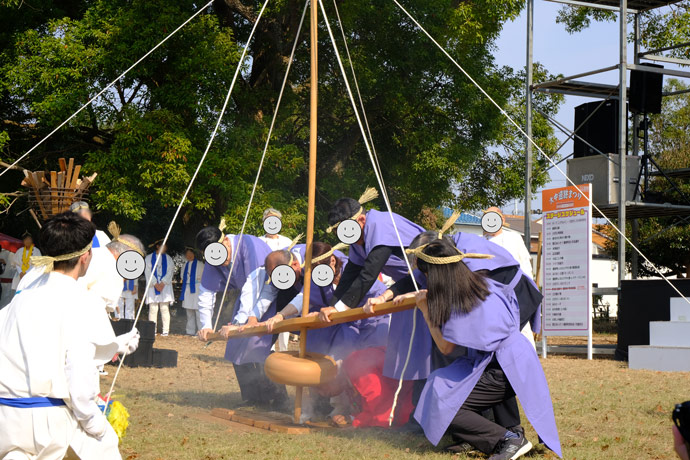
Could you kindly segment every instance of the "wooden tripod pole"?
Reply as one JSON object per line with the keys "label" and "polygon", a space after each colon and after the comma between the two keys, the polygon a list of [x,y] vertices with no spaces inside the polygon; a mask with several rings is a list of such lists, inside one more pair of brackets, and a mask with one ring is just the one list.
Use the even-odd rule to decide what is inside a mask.
{"label": "wooden tripod pole", "polygon": [[[318,91],[318,32],[317,23],[318,17],[317,0],[311,0],[310,18],[311,64],[310,93],[310,138],[309,161],[308,206],[305,264],[304,268],[302,317],[308,314],[309,308],[311,279],[311,265],[313,244],[315,204],[316,167],[317,149],[317,113]],[[294,416],[294,423],[299,424],[301,416],[303,387],[297,386],[296,390]],[[299,357],[304,357],[306,353],[307,328],[300,329]]]}

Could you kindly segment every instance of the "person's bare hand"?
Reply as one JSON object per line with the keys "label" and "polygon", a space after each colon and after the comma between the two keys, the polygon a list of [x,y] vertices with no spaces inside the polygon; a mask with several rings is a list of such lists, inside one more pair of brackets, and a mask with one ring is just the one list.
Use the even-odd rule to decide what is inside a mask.
{"label": "person's bare hand", "polygon": [[229,337],[229,333],[235,331],[236,331],[241,327],[234,325],[229,324],[224,326],[220,329],[219,333],[223,338],[228,339]]}
{"label": "person's bare hand", "polygon": [[258,319],[253,316],[249,316],[248,319],[247,323],[239,327],[238,330],[241,332],[245,330],[247,328],[251,328],[255,327],[259,325]]}
{"label": "person's bare hand", "polygon": [[410,292],[412,293],[403,294],[398,296],[393,299],[393,303],[395,306],[399,306],[404,300],[415,297],[417,293],[413,292]]}
{"label": "person's bare hand", "polygon": [[282,314],[281,313],[277,313],[276,315],[268,319],[265,323],[268,332],[272,332],[275,326],[275,324],[279,322],[284,320],[284,318]]}
{"label": "person's bare hand", "polygon": [[320,314],[320,312],[309,312],[306,316],[306,317],[310,317],[319,316]]}
{"label": "person's bare hand", "polygon": [[213,330],[209,328],[205,328],[198,331],[198,336],[201,341],[206,342],[209,340],[209,335],[213,333]]}
{"label": "person's bare hand", "polygon": [[678,456],[682,460],[690,460],[690,454],[688,451],[687,445],[682,435],[679,431],[675,424],[672,428],[673,432],[674,444],[674,449]]}
{"label": "person's bare hand", "polygon": [[325,322],[331,322],[330,315],[338,311],[334,308],[336,307],[325,307],[321,309],[319,313],[319,317],[320,321]]}
{"label": "person's bare hand", "polygon": [[420,290],[419,292],[415,293],[417,307],[422,311],[423,315],[426,317],[428,313],[427,295],[427,291],[426,289],[424,290]]}
{"label": "person's bare hand", "polygon": [[377,297],[369,298],[367,301],[364,307],[363,308],[364,312],[368,314],[374,314],[375,312],[375,306],[386,302],[385,297],[382,295]]}

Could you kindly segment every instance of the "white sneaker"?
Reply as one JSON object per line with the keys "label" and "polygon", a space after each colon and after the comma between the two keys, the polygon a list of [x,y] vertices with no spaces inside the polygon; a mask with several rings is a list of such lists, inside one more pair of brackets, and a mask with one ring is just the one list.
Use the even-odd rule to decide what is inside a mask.
{"label": "white sneaker", "polygon": [[166,332],[165,332],[160,335],[163,337],[167,337],[169,334]]}

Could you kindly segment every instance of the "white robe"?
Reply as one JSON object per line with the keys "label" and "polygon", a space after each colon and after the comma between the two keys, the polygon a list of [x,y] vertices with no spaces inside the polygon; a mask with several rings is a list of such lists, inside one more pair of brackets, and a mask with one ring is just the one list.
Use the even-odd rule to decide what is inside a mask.
{"label": "white robe", "polygon": [[63,399],[67,406],[44,408],[16,408],[0,405],[0,426],[5,432],[0,438],[0,458],[14,450],[24,452],[28,458],[62,459],[71,441],[89,439],[88,443],[98,454],[98,459],[121,459],[117,446],[117,437],[98,407],[95,399],[99,389],[93,384],[99,379],[93,360],[113,355],[117,350],[116,342],[104,347],[95,346],[91,339],[92,309],[90,295],[77,285],[75,280],[60,273],[53,272],[40,278],[35,286],[16,295],[8,307],[0,311],[0,398],[48,397]]}
{"label": "white robe", "polygon": [[[185,287],[184,298],[182,302],[182,307],[185,309],[194,310],[198,310],[198,301],[201,283],[201,280],[204,267],[204,263],[197,259],[196,273],[191,273],[193,261],[192,262],[186,261],[180,273],[180,278],[183,283],[183,279],[185,267],[189,266],[188,271],[188,275],[189,279]],[[195,293],[190,293],[191,283],[192,276],[195,281]]]}
{"label": "white robe", "polygon": [[277,235],[277,238],[269,238],[265,235],[258,238],[267,244],[271,249],[273,251],[285,249],[291,245],[291,239],[282,235]]}
{"label": "white robe", "polygon": [[[151,283],[146,296],[146,303],[149,304],[151,303],[166,302],[170,303],[174,301],[174,297],[172,285],[172,281],[175,267],[173,260],[168,254],[162,254],[167,260],[167,271],[163,274],[162,260],[158,262],[158,266],[156,272],[157,275]],[[148,254],[145,259],[145,275],[148,282],[152,275],[152,254]],[[156,295],[154,285],[159,280],[165,284],[163,290],[159,292],[161,293]]]}
{"label": "white robe", "polygon": [[[22,261],[23,255],[26,249],[27,248],[23,247],[17,250],[13,255],[12,260],[12,264],[15,269],[15,274],[14,274],[11,288],[14,290],[17,290],[21,278],[22,268]],[[42,255],[39,249],[34,246],[31,256],[40,256]],[[34,266],[29,263],[29,268],[26,273]]]}

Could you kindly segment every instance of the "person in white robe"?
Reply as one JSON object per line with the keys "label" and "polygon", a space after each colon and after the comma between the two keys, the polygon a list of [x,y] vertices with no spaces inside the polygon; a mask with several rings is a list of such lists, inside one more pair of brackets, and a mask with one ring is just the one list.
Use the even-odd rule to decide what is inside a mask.
{"label": "person in white robe", "polygon": [[[291,245],[291,239],[278,233],[270,233],[267,231],[265,235],[258,238],[263,241],[274,251],[285,249]],[[270,217],[274,217],[281,221],[282,217],[282,213],[276,209],[272,208],[269,208],[264,211],[263,217],[264,226],[266,230],[266,220]]]}
{"label": "person in white robe", "polygon": [[[172,258],[166,253],[167,249],[165,245],[161,247],[162,240],[153,243],[154,251],[146,256],[145,261],[145,273],[148,284],[150,278],[154,278],[151,282],[150,287],[146,293],[146,302],[149,307],[149,315],[148,319],[157,325],[158,313],[160,310],[162,325],[160,334],[164,337],[169,335],[170,317],[169,307],[174,298],[172,283],[174,271],[174,264]],[[156,262],[159,251],[161,259],[154,274],[152,269]]]}
{"label": "person in white robe", "polygon": [[[486,239],[506,249],[520,264],[520,268],[524,274],[533,279],[533,272],[530,254],[521,236],[515,232],[504,231],[505,219],[500,209],[496,207],[490,207],[484,213],[494,212],[500,216],[502,223],[496,232],[487,232],[485,229],[483,233]],[[521,332],[530,342],[536,350],[536,345],[533,332],[530,323],[527,323]]]}
{"label": "person in white robe", "polygon": [[[79,215],[89,221],[93,221],[92,220],[93,215],[88,203],[83,201],[76,201],[70,206],[70,210],[75,213]],[[104,247],[111,241],[107,234],[103,231],[96,229],[96,234],[95,234],[92,247],[95,248]]]}
{"label": "person in white robe", "polygon": [[0,425],[4,432],[0,439],[0,457],[8,460],[29,459],[63,459],[71,443],[79,458],[120,459],[117,436],[96,403],[98,376],[95,363],[107,360],[119,351],[129,351],[129,344],[136,348],[136,343],[120,344],[115,341],[94,341],[92,322],[97,310],[92,307],[93,295],[76,281],[86,273],[92,257],[91,246],[95,230],[92,224],[69,213],[63,213],[46,222],[42,230],[41,242],[49,257],[35,259],[35,264],[45,265],[45,273],[15,296],[8,307],[0,311]]}
{"label": "person in white robe", "polygon": [[124,280],[122,292],[118,302],[118,308],[117,315],[119,319],[134,319],[135,315],[135,305],[137,298],[137,290],[138,292],[137,280]]}
{"label": "person in white robe", "polygon": [[197,259],[193,248],[187,247],[185,251],[186,262],[180,273],[182,288],[179,300],[182,302],[182,306],[185,310],[187,318],[186,327],[186,334],[192,336],[196,337],[197,332],[201,329],[201,322],[199,310],[199,295],[204,263]]}
{"label": "person in white robe", "polygon": [[12,287],[12,283],[15,272],[15,268],[12,262],[14,255],[14,253],[4,248],[0,248],[0,310],[10,303],[13,294]]}
{"label": "person in white robe", "polygon": [[41,251],[35,247],[32,236],[27,231],[23,236],[23,247],[18,249],[13,255],[11,263],[15,270],[15,274],[14,274],[11,287],[12,291],[17,291],[20,280],[28,273],[32,266],[31,261],[31,256],[41,256]]}

